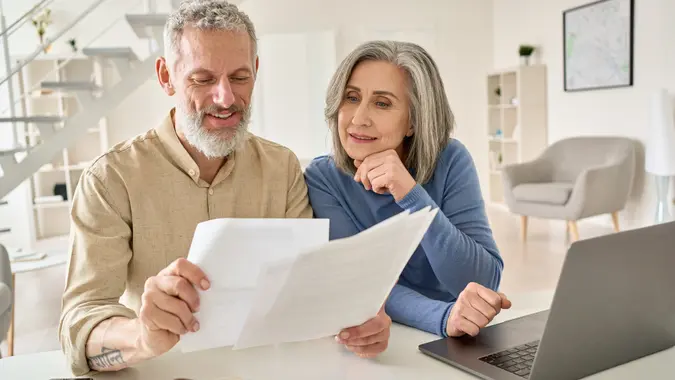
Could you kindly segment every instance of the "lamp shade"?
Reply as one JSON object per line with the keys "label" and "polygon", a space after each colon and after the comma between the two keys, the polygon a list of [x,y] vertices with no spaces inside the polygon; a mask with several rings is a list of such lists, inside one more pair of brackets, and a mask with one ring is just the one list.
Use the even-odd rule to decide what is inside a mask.
{"label": "lamp shade", "polygon": [[646,171],[655,175],[664,176],[675,176],[675,100],[665,89],[661,89],[654,94],[652,101],[650,124],[646,147]]}

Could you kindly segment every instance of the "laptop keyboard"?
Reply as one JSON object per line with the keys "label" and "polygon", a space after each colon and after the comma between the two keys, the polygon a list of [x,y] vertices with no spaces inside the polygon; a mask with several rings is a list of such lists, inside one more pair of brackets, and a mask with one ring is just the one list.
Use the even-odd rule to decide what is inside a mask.
{"label": "laptop keyboard", "polygon": [[479,358],[480,360],[527,379],[529,376],[537,349],[538,350],[539,340],[528,343]]}

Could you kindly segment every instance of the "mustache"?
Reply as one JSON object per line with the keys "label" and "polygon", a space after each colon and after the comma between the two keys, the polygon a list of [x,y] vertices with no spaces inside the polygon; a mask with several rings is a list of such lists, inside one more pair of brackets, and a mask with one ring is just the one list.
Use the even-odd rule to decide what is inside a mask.
{"label": "mustache", "polygon": [[227,108],[221,107],[214,104],[211,104],[199,112],[202,116],[209,113],[213,114],[241,112],[243,111],[243,108],[239,106],[234,104]]}

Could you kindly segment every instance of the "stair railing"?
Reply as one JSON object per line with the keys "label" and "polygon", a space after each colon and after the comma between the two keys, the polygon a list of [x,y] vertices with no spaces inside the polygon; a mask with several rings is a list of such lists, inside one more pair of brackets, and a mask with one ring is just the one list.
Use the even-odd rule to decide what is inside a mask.
{"label": "stair railing", "polygon": [[81,13],[70,23],[56,34],[53,38],[46,38],[42,45],[41,45],[25,59],[20,61],[16,67],[4,78],[0,81],[0,85],[2,85],[29,63],[31,62],[42,53],[43,53],[44,49],[69,31],[99,6],[106,0],[96,0]]}
{"label": "stair railing", "polygon": [[[0,113],[0,115],[5,115],[8,111],[12,117],[11,112],[15,105],[16,105],[29,96],[36,90],[40,88],[42,82],[45,81],[56,72],[60,70],[70,63],[74,59],[78,57],[78,53],[74,52],[56,66],[33,84],[32,87],[23,93],[15,100],[10,102],[10,106],[4,109]],[[97,33],[82,46],[81,49],[89,47],[101,37],[115,26],[119,22],[125,19],[125,15],[145,0],[139,0],[133,3],[125,12],[122,12],[122,16],[116,19],[114,19],[99,32]]]}

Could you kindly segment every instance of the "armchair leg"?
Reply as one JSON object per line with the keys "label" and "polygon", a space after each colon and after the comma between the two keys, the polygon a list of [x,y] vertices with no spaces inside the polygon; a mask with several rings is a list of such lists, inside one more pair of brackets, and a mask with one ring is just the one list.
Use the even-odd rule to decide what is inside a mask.
{"label": "armchair leg", "polygon": [[620,231],[619,220],[618,212],[614,212],[611,214],[613,223],[614,230],[615,232],[619,232]]}
{"label": "armchair leg", "polygon": [[521,238],[522,242],[526,242],[527,238],[528,217],[528,216],[521,215]]}
{"label": "armchair leg", "polygon": [[15,324],[15,312],[14,314],[15,308],[15,299],[14,295],[16,294],[15,289],[16,289],[15,278],[15,273],[12,273],[12,303],[10,315],[10,324],[8,332],[7,340],[8,350],[8,357],[14,356],[14,346]]}
{"label": "armchair leg", "polygon": [[575,241],[579,240],[579,236],[578,227],[576,221],[568,221],[569,232],[570,231],[571,232],[571,236],[572,238],[571,242],[575,242]]}

